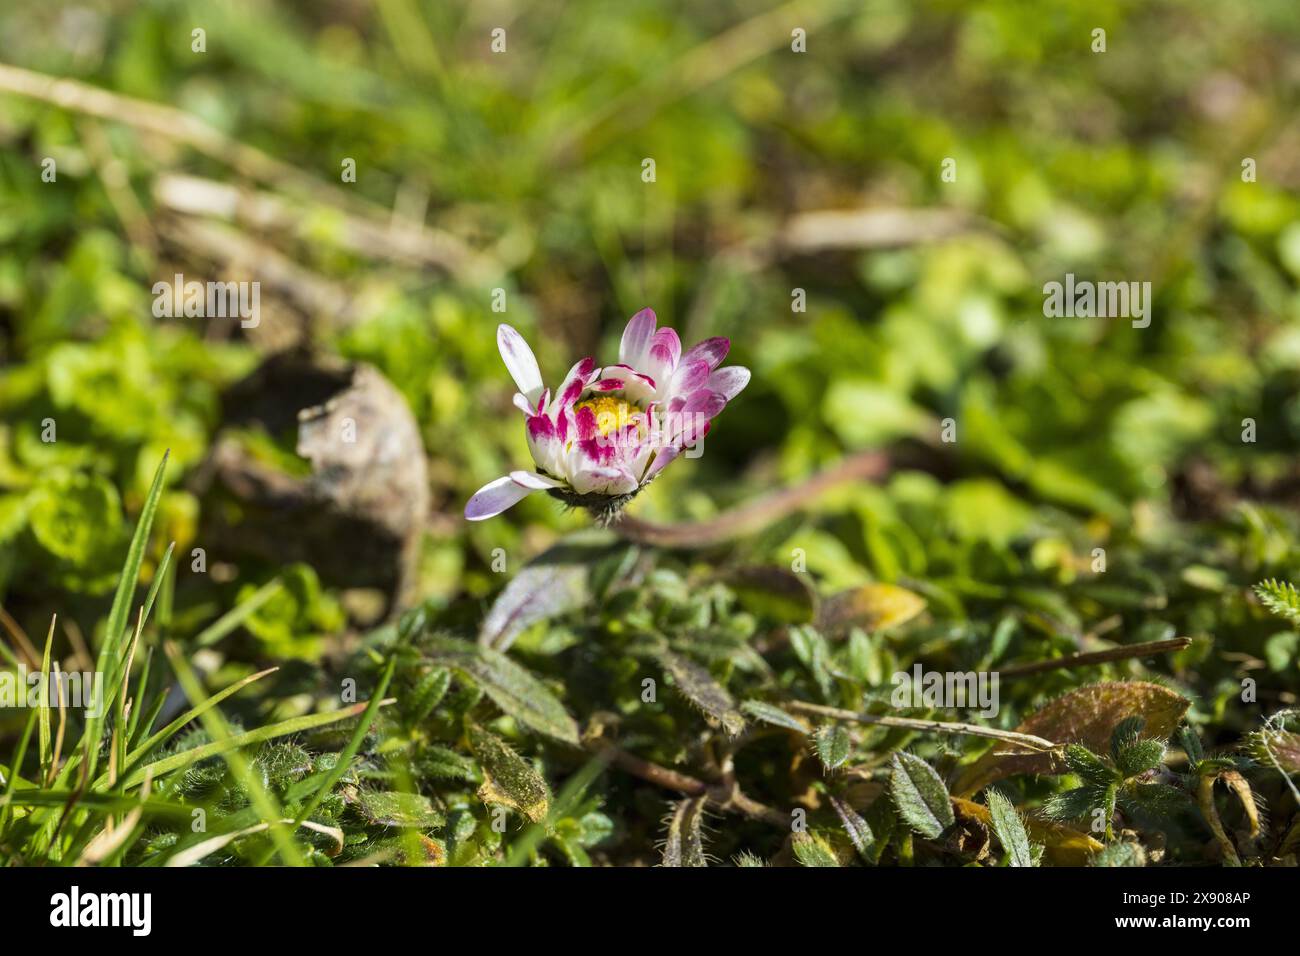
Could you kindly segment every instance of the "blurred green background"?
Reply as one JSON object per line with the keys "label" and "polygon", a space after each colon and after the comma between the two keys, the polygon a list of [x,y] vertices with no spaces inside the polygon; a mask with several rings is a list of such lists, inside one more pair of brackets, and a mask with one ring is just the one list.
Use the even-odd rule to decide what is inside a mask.
{"label": "blurred green background", "polygon": [[[648,520],[699,519],[866,448],[895,448],[904,464],[882,483],[839,488],[806,517],[749,543],[746,559],[787,564],[796,546],[824,589],[876,580],[905,582],[956,616],[978,601],[1028,606],[1074,628],[1086,624],[1087,607],[1058,593],[1090,567],[1093,547],[1116,547],[1108,600],[1164,608],[1173,580],[1208,595],[1298,570],[1293,508],[1300,493],[1300,240],[1299,7],[1277,2],[818,2],[784,4],[629,2],[444,3],[419,0],[192,3],[155,2],[4,4],[0,19],[0,461],[0,599],[29,632],[42,634],[52,607],[89,630],[102,614],[132,523],[162,449],[172,449],[163,533],[185,555],[195,543],[206,502],[186,485],[220,425],[220,393],[271,351],[302,343],[378,366],[407,398],[428,449],[433,511],[419,557],[418,597],[483,607],[502,579],[489,568],[496,547],[516,566],[586,519],[539,495],[483,525],[462,521],[464,500],[485,481],[530,462],[493,329],[507,320],[529,339],[551,384],[582,354],[611,362],[626,318],[648,305],[687,342],[724,334],[754,380],[717,422],[702,459],[678,462],[633,505]],[[225,279],[242,269],[263,280],[261,325],[152,317],[152,283],[172,277]],[[1153,322],[1044,318],[1042,286],[1065,275],[1153,283]],[[181,582],[177,626],[195,629],[278,569],[239,566],[221,580]],[[272,654],[311,652],[295,639],[341,622],[333,593],[304,576]],[[1283,669],[1276,700],[1294,701],[1295,642],[1264,651],[1273,630],[1240,621],[1227,645]],[[34,74],[71,78],[122,98],[103,100],[81,87],[33,96]],[[1178,621],[1180,634],[1223,626],[1205,617]],[[57,420],[58,442],[40,441],[44,418]],[[956,421],[957,442],[938,440],[943,418]],[[1256,421],[1257,442],[1242,442],[1244,418]],[[506,290],[506,314],[491,310],[496,288]],[[655,159],[655,182],[642,181],[643,159]]]}

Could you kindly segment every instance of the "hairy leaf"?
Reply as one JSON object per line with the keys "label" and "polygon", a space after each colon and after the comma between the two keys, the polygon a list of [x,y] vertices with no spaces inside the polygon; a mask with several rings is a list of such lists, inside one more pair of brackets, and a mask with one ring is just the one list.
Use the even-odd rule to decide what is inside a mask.
{"label": "hairy leaf", "polygon": [[479,636],[479,643],[504,652],[524,629],[535,623],[569,612],[583,606],[590,600],[589,569],[595,562],[609,554],[617,546],[608,532],[588,530],[576,534],[548,549],[519,570],[498,597],[484,620]]}
{"label": "hairy leaf", "polygon": [[738,734],[745,728],[745,719],[726,690],[715,681],[707,669],[687,658],[672,651],[664,650],[658,656],[673,679],[675,687],[708,717],[719,725],[732,737]]}
{"label": "hairy leaf", "polygon": [[854,847],[865,862],[874,863],[871,853],[871,848],[875,839],[870,826],[864,818],[845,801],[830,794],[829,800],[840,819],[844,829]]}
{"label": "hairy leaf", "polygon": [[485,779],[478,792],[479,797],[486,803],[497,803],[519,810],[536,824],[548,816],[552,793],[545,781],[530,764],[519,756],[504,740],[471,722],[466,728],[471,751],[479,762]]}
{"label": "hairy leaf", "polygon": [[382,826],[423,829],[441,827],[445,821],[443,815],[434,808],[429,798],[417,793],[390,791],[367,791],[349,787],[345,794],[370,824]]}
{"label": "hairy leaf", "polygon": [[894,753],[890,782],[890,793],[901,817],[917,833],[932,839],[941,835],[955,820],[947,789],[936,771],[922,759],[906,752]]}
{"label": "hairy leaf", "polygon": [[792,730],[804,734],[810,733],[811,729],[807,724],[795,716],[780,708],[764,702],[755,700],[747,700],[741,704],[740,710],[751,717],[762,722]]}
{"label": "hairy leaf", "polygon": [[795,855],[800,864],[806,867],[840,867],[840,862],[833,849],[825,839],[816,833],[796,833],[792,839],[792,848]]}
{"label": "hairy leaf", "polygon": [[504,712],[534,730],[575,746],[578,741],[577,725],[560,702],[545,685],[524,668],[495,650],[448,638],[442,638],[432,642],[429,657],[435,663],[452,668],[480,687]]}
{"label": "hairy leaf", "polygon": [[1165,747],[1162,741],[1146,738],[1120,750],[1116,759],[1116,767],[1125,778],[1133,777],[1159,766],[1164,759]]}
{"label": "hairy leaf", "polygon": [[1087,748],[1077,744],[1068,744],[1065,749],[1065,761],[1070,770],[1088,783],[1104,787],[1116,781],[1116,773]]}
{"label": "hairy leaf", "polygon": [[1022,819],[1010,800],[996,790],[988,790],[987,801],[993,830],[1000,844],[1009,857],[1010,865],[1014,867],[1031,867],[1035,865],[1029,838]]}
{"label": "hairy leaf", "polygon": [[843,765],[849,758],[852,748],[852,739],[847,729],[841,723],[831,723],[819,727],[814,735],[814,745],[819,758],[827,770],[833,770]]}
{"label": "hairy leaf", "polygon": [[702,822],[706,799],[701,796],[680,801],[676,804],[670,817],[668,833],[663,850],[662,865],[668,867],[707,867],[702,837]]}

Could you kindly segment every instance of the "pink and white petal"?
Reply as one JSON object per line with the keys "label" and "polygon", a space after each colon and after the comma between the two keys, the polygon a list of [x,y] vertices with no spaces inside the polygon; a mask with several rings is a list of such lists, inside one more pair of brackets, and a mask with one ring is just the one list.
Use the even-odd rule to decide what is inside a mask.
{"label": "pink and white petal", "polygon": [[562,440],[559,436],[557,426],[547,415],[537,415],[529,418],[527,424],[527,439],[530,451],[538,466],[548,471],[557,471],[563,448]]}
{"label": "pink and white petal", "polygon": [[645,472],[642,482],[647,482],[653,478],[665,467],[680,454],[680,446],[670,445],[659,449],[649,467]]}
{"label": "pink and white petal", "polygon": [[590,386],[591,390],[599,392],[609,392],[623,390],[625,382],[619,378],[605,378],[594,382]]}
{"label": "pink and white petal", "polygon": [[676,331],[670,327],[662,327],[656,331],[651,341],[649,354],[652,361],[660,361],[669,373],[675,369],[681,357],[682,347],[680,339]]}
{"label": "pink and white petal", "polygon": [[656,328],[657,320],[653,310],[647,308],[638,312],[630,319],[621,339],[619,353],[619,362],[639,369],[643,363]]}
{"label": "pink and white petal", "polygon": [[479,489],[467,502],[464,512],[466,519],[472,521],[481,521],[495,516],[510,508],[535,490],[522,486],[514,481],[509,474],[491,482]]}
{"label": "pink and white petal", "polygon": [[724,368],[719,368],[708,377],[707,385],[709,389],[722,395],[728,403],[747,386],[751,378],[751,373],[748,368],[741,366],[729,366]]}
{"label": "pink and white petal", "polygon": [[689,349],[681,358],[682,363],[690,361],[704,360],[708,362],[711,369],[716,369],[725,358],[729,351],[729,339],[724,337],[713,337],[702,341]]}
{"label": "pink and white petal", "polygon": [[521,335],[512,327],[504,323],[498,326],[497,339],[500,353],[507,368],[520,391],[534,407],[543,391],[543,385],[537,361],[531,349]]}
{"label": "pink and white petal", "polygon": [[661,447],[650,441],[646,441],[631,449],[627,461],[627,467],[630,473],[635,476],[642,476],[642,481],[646,472],[647,464],[650,462],[652,455]]}
{"label": "pink and white petal", "polygon": [[626,468],[619,466],[610,466],[590,465],[575,473],[571,479],[575,490],[580,494],[588,494],[593,493],[611,495],[627,494],[638,488],[638,482]]}
{"label": "pink and white petal", "polygon": [[563,483],[543,475],[533,472],[518,470],[510,473],[511,480],[522,487],[532,490],[546,490],[552,488],[562,487]]}
{"label": "pink and white petal", "polygon": [[602,378],[617,378],[621,380],[627,401],[638,403],[651,399],[656,393],[656,386],[655,379],[648,375],[636,371],[627,365],[618,364],[605,367],[601,374]]}
{"label": "pink and white petal", "polygon": [[559,408],[567,408],[579,399],[593,373],[597,372],[593,358],[587,357],[574,364],[556,395],[555,405]]}
{"label": "pink and white petal", "polygon": [[693,361],[680,363],[670,381],[667,393],[667,398],[680,395],[687,395],[705,386],[710,377],[711,369],[707,361],[701,359]]}
{"label": "pink and white petal", "polygon": [[536,413],[524,394],[516,392],[512,399],[514,406],[526,415],[530,417]]}
{"label": "pink and white petal", "polygon": [[695,391],[688,395],[682,409],[683,414],[701,416],[707,419],[711,419],[721,412],[727,403],[726,398],[720,393],[705,387]]}

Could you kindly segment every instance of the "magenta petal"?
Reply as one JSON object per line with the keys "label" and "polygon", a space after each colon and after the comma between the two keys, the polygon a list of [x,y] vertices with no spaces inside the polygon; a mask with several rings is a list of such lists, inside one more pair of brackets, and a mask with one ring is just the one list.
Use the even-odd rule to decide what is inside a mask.
{"label": "magenta petal", "polygon": [[598,438],[590,438],[578,442],[578,447],[588,460],[598,465],[609,465],[614,461],[616,450],[615,446],[611,443]]}
{"label": "magenta petal", "polygon": [[556,438],[556,426],[547,415],[536,415],[529,418],[527,422],[528,435],[531,440],[538,441]]}
{"label": "magenta petal", "polygon": [[722,337],[714,337],[702,341],[691,348],[682,357],[682,363],[700,360],[707,361],[711,369],[716,369],[725,358],[729,351],[729,339]]}
{"label": "magenta petal", "polygon": [[578,441],[590,441],[597,433],[597,421],[594,411],[589,407],[581,407],[577,412],[575,419]]}
{"label": "magenta petal", "polygon": [[464,513],[467,520],[478,521],[493,517],[507,510],[523,498],[532,493],[534,489],[522,487],[507,475],[497,479],[482,487],[470,498],[465,507]]}
{"label": "magenta petal", "polygon": [[592,385],[592,390],[602,392],[616,391],[624,388],[624,380],[616,378],[609,378],[600,380]]}
{"label": "magenta petal", "polygon": [[588,356],[575,364],[566,377],[560,389],[557,399],[558,403],[561,408],[567,407],[577,401],[585,387],[587,381],[592,374],[595,367],[594,359]]}

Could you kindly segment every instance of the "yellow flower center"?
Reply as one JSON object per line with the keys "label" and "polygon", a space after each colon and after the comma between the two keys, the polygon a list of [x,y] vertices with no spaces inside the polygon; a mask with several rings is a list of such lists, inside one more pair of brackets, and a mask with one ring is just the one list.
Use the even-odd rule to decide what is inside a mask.
{"label": "yellow flower center", "polygon": [[622,430],[635,422],[638,426],[638,431],[643,430],[645,423],[644,415],[639,408],[623,399],[606,394],[591,397],[575,404],[574,409],[590,408],[593,412],[600,435],[604,436],[615,430]]}

